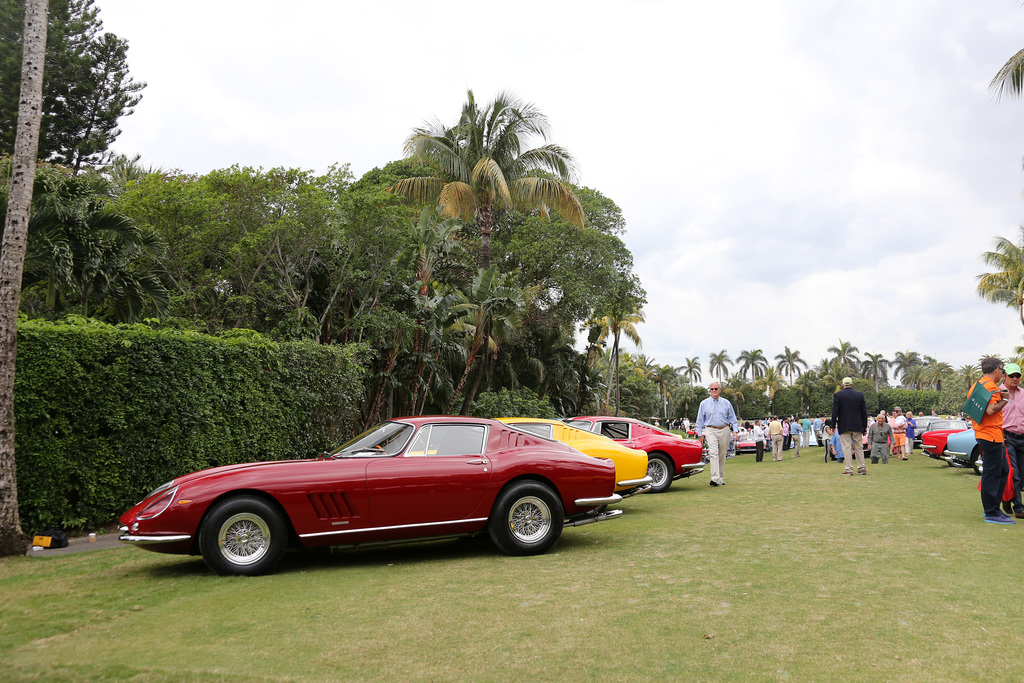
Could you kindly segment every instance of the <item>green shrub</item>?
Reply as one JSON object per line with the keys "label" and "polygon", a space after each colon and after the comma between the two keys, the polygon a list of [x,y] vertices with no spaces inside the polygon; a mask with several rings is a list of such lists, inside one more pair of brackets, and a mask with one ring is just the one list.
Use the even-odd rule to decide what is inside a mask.
{"label": "green shrub", "polygon": [[144,324],[113,326],[77,318],[72,324],[31,321],[19,322],[15,389],[17,478],[20,515],[26,531],[52,526],[67,528],[94,527],[109,523],[155,486],[190,471],[247,461],[311,457],[352,433],[367,351],[359,346],[326,346],[305,342],[276,344],[253,332],[235,330],[220,338],[179,330],[155,330]]}
{"label": "green shrub", "polygon": [[498,392],[485,392],[479,395],[474,401],[471,408],[471,414],[476,417],[494,418],[503,417],[527,417],[551,419],[555,419],[555,412],[548,399],[539,397],[532,391],[525,388],[520,388],[515,390],[503,389]]}

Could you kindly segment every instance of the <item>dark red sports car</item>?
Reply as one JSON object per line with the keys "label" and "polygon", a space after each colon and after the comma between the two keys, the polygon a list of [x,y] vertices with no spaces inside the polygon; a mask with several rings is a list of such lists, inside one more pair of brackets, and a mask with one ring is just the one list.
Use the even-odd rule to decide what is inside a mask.
{"label": "dark red sports car", "polygon": [[289,546],[306,548],[443,537],[470,536],[487,532],[500,550],[517,556],[544,553],[556,543],[564,526],[578,526],[618,516],[622,510],[606,511],[605,506],[622,500],[614,491],[616,470],[612,461],[585,456],[569,446],[491,420],[459,417],[414,417],[382,422],[336,450],[314,459],[241,464],[204,470],[179,477],[159,487],[121,517],[121,541],[159,552],[201,555],[210,568],[219,573],[254,575],[273,570]]}
{"label": "dark red sports car", "polygon": [[642,450],[648,453],[648,475],[652,480],[652,493],[666,492],[674,479],[684,478],[703,472],[702,449],[698,441],[684,439],[677,435],[636,419],[606,416],[580,416],[565,421],[569,425],[604,435],[629,447]]}

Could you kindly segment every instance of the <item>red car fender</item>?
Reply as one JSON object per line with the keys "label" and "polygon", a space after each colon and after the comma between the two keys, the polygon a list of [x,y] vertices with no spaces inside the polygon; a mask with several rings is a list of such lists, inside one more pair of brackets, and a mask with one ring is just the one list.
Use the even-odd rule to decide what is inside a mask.
{"label": "red car fender", "polygon": [[[535,479],[546,482],[555,489],[561,499],[566,516],[582,513],[593,508],[581,508],[574,505],[576,499],[610,496],[615,492],[615,466],[611,461],[587,456],[565,444],[550,441],[514,430],[504,430],[494,430],[492,437],[498,439],[495,450],[488,449],[493,454],[491,484],[476,513],[481,516],[488,515],[500,491],[510,482],[520,479]],[[527,455],[534,457],[541,451],[545,456],[541,462],[528,459]]]}

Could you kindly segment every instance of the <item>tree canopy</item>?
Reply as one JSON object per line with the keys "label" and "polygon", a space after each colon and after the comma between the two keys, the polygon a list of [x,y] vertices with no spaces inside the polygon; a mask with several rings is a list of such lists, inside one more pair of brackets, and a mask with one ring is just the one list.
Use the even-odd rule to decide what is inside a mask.
{"label": "tree canopy", "polygon": [[[50,7],[43,88],[43,105],[38,158],[69,166],[77,173],[83,168],[102,164],[107,159],[109,147],[119,135],[118,120],[131,114],[139,103],[146,83],[134,81],[129,73],[127,61],[128,42],[105,30],[93,0],[49,0]],[[0,0],[0,152],[9,153],[13,150],[19,96],[24,0]]]}

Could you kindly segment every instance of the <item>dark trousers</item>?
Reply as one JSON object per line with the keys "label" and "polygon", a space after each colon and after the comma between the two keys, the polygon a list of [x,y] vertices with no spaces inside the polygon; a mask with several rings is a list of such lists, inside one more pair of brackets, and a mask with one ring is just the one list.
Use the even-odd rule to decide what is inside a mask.
{"label": "dark trousers", "polygon": [[791,443],[791,435],[784,435],[783,442],[782,450],[789,450]]}
{"label": "dark trousers", "polygon": [[1005,488],[1007,472],[1007,463],[1003,443],[977,439],[981,451],[983,468],[980,488],[981,498],[985,515],[999,515],[1003,492]]}
{"label": "dark trousers", "polygon": [[1024,504],[1021,497],[1021,471],[1024,464],[1024,434],[1017,434],[1013,432],[1004,431],[1005,445],[1014,469],[1013,479],[1014,483],[1014,492],[1013,507],[1015,512],[1024,510]]}
{"label": "dark trousers", "polygon": [[[755,441],[755,448],[756,462],[762,462],[763,458],[764,450],[764,441]],[[1021,451],[1024,452],[1024,449]]]}

